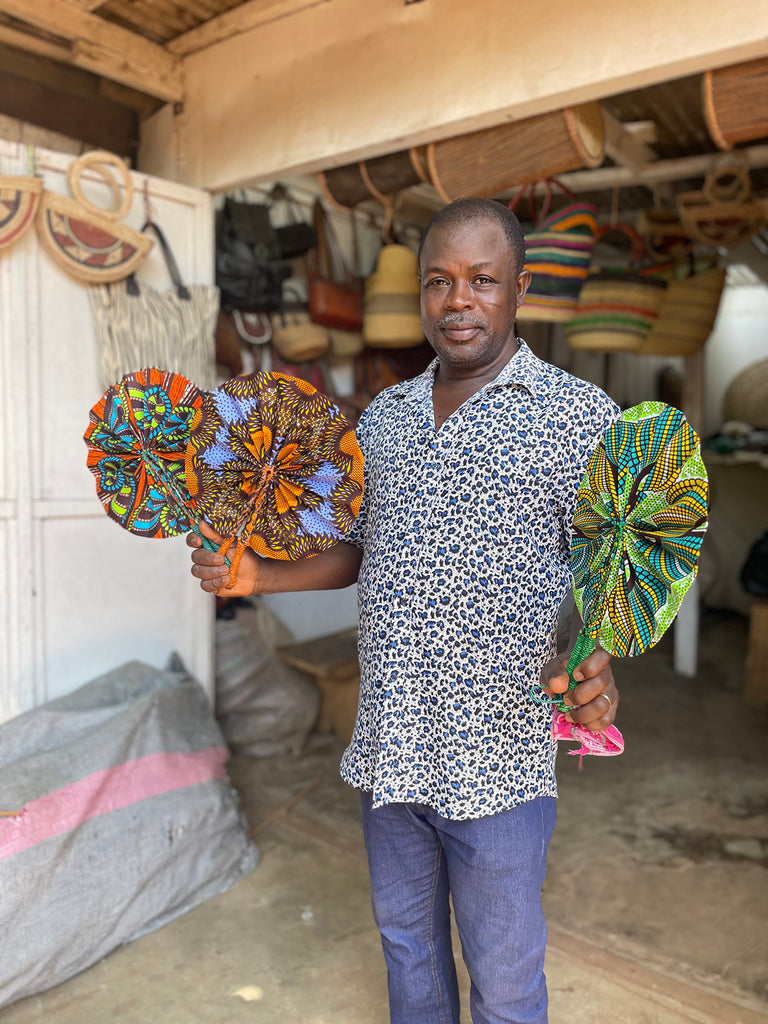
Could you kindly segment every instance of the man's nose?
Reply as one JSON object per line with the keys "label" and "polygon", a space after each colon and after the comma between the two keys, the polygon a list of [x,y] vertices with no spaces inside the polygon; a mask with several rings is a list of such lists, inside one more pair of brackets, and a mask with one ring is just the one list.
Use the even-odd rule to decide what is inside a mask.
{"label": "man's nose", "polygon": [[455,279],[452,284],[446,296],[446,307],[450,309],[462,309],[471,308],[474,304],[474,296],[469,281],[461,279]]}

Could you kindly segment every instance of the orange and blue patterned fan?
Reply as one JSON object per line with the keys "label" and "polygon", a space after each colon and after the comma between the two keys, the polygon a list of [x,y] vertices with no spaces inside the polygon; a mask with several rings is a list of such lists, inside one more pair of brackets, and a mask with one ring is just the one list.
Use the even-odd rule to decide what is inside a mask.
{"label": "orange and blue patterned fan", "polygon": [[[626,411],[607,431],[590,459],[577,496],[571,550],[574,597],[584,622],[568,664],[569,690],[577,685],[572,672],[599,644],[612,655],[622,657],[640,654],[656,644],[675,617],[685,594],[695,577],[708,516],[707,479],[698,437],[680,411],[658,402],[645,402]],[[561,713],[571,710],[560,698],[553,701]]]}
{"label": "orange and blue patterned fan", "polygon": [[184,460],[192,424],[203,404],[203,393],[191,382],[181,375],[149,368],[128,374],[107,390],[89,413],[90,423],[83,437],[88,447],[87,464],[96,479],[97,494],[110,518],[135,535],[153,538],[167,538],[195,529],[197,516],[186,485]]}
{"label": "orange and blue patterned fan", "polygon": [[266,558],[293,560],[316,555],[346,537],[358,513],[363,495],[363,461],[353,428],[337,408],[308,382],[279,373],[262,372],[230,379],[205,396],[200,416],[193,428],[187,453],[186,479],[197,510],[225,539],[220,551],[235,543],[236,553],[231,565],[229,586],[234,585],[240,560],[247,546]]}

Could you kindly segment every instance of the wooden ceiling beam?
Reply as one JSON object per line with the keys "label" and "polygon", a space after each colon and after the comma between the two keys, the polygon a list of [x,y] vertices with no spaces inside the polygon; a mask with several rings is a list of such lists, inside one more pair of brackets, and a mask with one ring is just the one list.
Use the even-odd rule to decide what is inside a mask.
{"label": "wooden ceiling beam", "polygon": [[603,119],[605,134],[605,152],[616,164],[636,170],[658,159],[657,154],[648,146],[638,140],[634,133],[628,130],[625,125],[603,107]]}
{"label": "wooden ceiling beam", "polygon": [[0,11],[36,28],[52,32],[70,41],[71,47],[70,61],[79,67],[147,93],[167,102],[181,101],[183,97],[183,83],[180,59],[161,46],[147,40],[139,35],[112,24],[82,9],[79,0],[0,0]]}
{"label": "wooden ceiling beam", "polygon": [[331,0],[251,0],[210,20],[170,41],[167,45],[167,50],[174,55],[181,57],[197,52],[231,37],[269,23],[282,19],[328,2]]}

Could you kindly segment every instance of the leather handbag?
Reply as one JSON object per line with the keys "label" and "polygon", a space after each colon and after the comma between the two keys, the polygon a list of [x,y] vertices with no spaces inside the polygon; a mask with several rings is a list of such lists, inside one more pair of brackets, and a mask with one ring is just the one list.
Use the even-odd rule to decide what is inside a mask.
{"label": "leather handbag", "polygon": [[279,183],[273,187],[270,197],[270,216],[273,221],[286,213],[288,220],[274,227],[278,256],[283,259],[292,259],[303,256],[317,245],[317,235],[313,226],[305,221],[300,205],[286,187]]}
{"label": "leather handbag", "polygon": [[317,255],[314,267],[308,271],[309,310],[311,319],[316,323],[329,327],[352,331],[361,331],[363,323],[363,301],[360,286],[344,259],[321,202],[317,200],[314,205],[314,226],[318,238]]}
{"label": "leather handbag", "polygon": [[[238,228],[232,215],[233,207],[248,204],[234,204],[227,201],[217,217],[215,262],[216,268],[216,282],[221,291],[221,306],[227,310],[238,309],[242,310],[271,312],[280,308],[283,282],[291,273],[289,265],[270,262],[264,259],[255,246],[243,237],[242,228]],[[253,233],[246,231],[247,237],[254,237]]]}
{"label": "leather handbag", "polygon": [[245,243],[253,249],[257,258],[263,261],[279,257],[279,253],[276,235],[270,219],[270,207],[265,204],[249,203],[243,200],[238,200],[227,196],[224,205],[224,214],[228,220],[237,239]]}
{"label": "leather handbag", "polygon": [[316,359],[328,352],[330,345],[329,330],[323,326],[312,321],[306,303],[298,297],[283,302],[280,311],[272,315],[272,347],[281,358],[291,363],[302,363]]}

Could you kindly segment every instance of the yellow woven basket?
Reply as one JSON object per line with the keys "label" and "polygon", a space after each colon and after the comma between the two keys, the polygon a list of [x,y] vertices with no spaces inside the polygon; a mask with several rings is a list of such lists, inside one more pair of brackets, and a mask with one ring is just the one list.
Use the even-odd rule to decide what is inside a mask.
{"label": "yellow woven basket", "polygon": [[641,354],[689,357],[693,355],[703,347],[713,329],[726,276],[726,269],[717,267],[681,280],[672,280],[668,284],[658,316],[653,327],[638,349]]}

